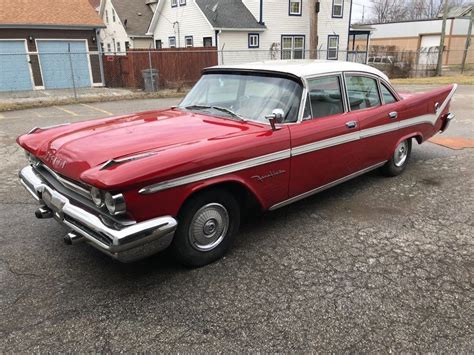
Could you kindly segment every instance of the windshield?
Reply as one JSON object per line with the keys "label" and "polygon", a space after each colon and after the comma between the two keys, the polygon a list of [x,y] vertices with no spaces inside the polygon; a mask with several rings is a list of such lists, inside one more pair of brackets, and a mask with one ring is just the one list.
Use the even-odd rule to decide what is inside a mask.
{"label": "windshield", "polygon": [[264,75],[210,73],[204,75],[183,100],[178,107],[194,111],[202,111],[235,119],[266,122],[265,116],[271,114],[273,110],[281,108],[284,112],[284,122],[296,122],[298,118],[299,106],[301,101],[302,87],[299,83],[286,78]]}

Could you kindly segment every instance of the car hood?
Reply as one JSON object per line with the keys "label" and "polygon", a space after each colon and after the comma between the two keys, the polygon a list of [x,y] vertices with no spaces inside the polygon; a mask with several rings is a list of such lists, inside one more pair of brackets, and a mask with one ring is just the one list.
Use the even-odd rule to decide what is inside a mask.
{"label": "car hood", "polygon": [[153,111],[130,115],[71,124],[49,129],[38,129],[31,133],[18,137],[18,143],[58,173],[75,180],[80,180],[83,173],[91,168],[103,167],[106,162],[111,166],[117,163],[121,164],[125,162],[140,159],[146,159],[153,155],[160,155],[185,146],[189,149],[206,141],[212,141],[228,139],[262,130],[265,126],[261,124],[236,121],[204,114],[199,114],[177,109],[171,109],[160,111]]}

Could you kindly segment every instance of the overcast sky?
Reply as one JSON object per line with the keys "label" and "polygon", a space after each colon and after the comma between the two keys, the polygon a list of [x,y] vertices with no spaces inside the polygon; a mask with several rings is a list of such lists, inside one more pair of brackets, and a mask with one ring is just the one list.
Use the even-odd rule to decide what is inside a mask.
{"label": "overcast sky", "polygon": [[359,22],[362,20],[362,16],[364,9],[364,5],[365,7],[365,21],[368,21],[367,20],[370,15],[371,1],[369,0],[353,0],[352,9],[352,23]]}

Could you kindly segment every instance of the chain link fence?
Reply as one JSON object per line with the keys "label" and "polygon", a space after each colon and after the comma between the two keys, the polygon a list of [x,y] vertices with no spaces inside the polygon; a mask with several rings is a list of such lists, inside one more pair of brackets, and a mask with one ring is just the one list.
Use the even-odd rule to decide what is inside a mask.
{"label": "chain link fence", "polygon": [[[169,88],[178,89],[185,86],[191,86],[198,80],[204,68],[216,65],[232,65],[253,62],[286,59],[290,60],[321,59],[339,61],[351,61],[370,65],[379,69],[392,78],[435,76],[438,57],[437,47],[423,48],[419,51],[401,51],[394,48],[379,46],[372,46],[369,51],[359,51],[325,50],[309,51],[301,49],[275,50],[250,49],[246,50],[219,50],[213,47],[152,50],[137,50],[103,55],[98,52],[86,52],[71,48],[66,51],[52,51],[34,52],[18,51],[0,52],[0,92],[41,89],[77,89],[104,85],[108,87],[145,89],[144,73],[150,74],[152,91]],[[460,72],[462,60],[466,57],[465,71],[474,70],[474,49],[466,52],[462,50],[443,51],[443,72]]]}

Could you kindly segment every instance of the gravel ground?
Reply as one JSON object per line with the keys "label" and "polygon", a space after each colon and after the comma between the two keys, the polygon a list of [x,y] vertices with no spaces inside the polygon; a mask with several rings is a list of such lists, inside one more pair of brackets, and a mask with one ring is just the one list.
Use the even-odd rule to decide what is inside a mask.
{"label": "gravel ground", "polygon": [[[33,217],[36,206],[17,181],[17,170],[24,165],[23,155],[14,143],[15,137],[34,126],[86,119],[171,105],[177,100],[168,99],[77,105],[12,112],[0,116],[0,155],[2,163],[0,197],[0,352],[50,352],[226,351],[247,352],[251,351],[392,352],[474,352],[473,315],[474,150],[452,150],[429,143],[414,148],[411,164],[401,177],[385,179],[374,172],[277,211],[252,218],[245,223],[232,250],[224,259],[206,267],[192,270],[178,266],[166,252],[138,263],[126,265],[113,261],[87,245],[68,247],[61,240],[65,231],[52,220],[40,221]],[[460,87],[453,108],[458,117],[446,135],[474,139],[474,93],[472,87]],[[409,87],[413,90],[423,90],[427,87]]]}

